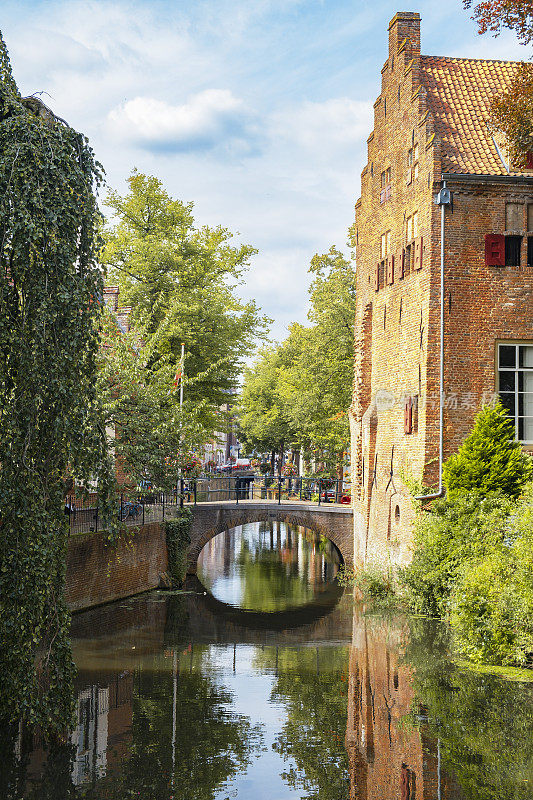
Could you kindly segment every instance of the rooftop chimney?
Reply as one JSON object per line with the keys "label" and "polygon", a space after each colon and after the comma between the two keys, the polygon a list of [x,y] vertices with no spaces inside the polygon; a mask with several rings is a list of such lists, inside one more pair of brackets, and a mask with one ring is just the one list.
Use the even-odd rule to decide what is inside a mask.
{"label": "rooftop chimney", "polygon": [[420,14],[416,12],[397,12],[389,24],[389,58],[396,55],[401,44],[407,39],[410,41],[408,45],[412,57],[420,56]]}

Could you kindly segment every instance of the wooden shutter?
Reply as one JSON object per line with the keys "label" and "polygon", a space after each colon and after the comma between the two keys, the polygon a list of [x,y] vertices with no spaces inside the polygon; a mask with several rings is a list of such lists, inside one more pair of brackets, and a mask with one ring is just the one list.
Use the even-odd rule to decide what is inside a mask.
{"label": "wooden shutter", "polygon": [[421,270],[423,263],[423,237],[421,236],[415,240],[415,253],[414,266],[415,270]]}
{"label": "wooden shutter", "polygon": [[413,407],[412,398],[410,397],[405,399],[404,404],[404,434],[411,434],[413,428],[412,424],[413,418]]}
{"label": "wooden shutter", "polygon": [[380,266],[379,262],[378,262],[375,267],[374,277],[374,281],[373,283],[375,292],[379,291],[379,276]]}
{"label": "wooden shutter", "polygon": [[406,259],[406,249],[402,248],[399,265],[399,278],[402,279],[405,277]]}
{"label": "wooden shutter", "polygon": [[485,234],[485,266],[505,266],[505,236],[502,234]]}
{"label": "wooden shutter", "polygon": [[387,284],[391,286],[394,282],[394,265],[395,259],[394,255],[389,255],[387,259]]}

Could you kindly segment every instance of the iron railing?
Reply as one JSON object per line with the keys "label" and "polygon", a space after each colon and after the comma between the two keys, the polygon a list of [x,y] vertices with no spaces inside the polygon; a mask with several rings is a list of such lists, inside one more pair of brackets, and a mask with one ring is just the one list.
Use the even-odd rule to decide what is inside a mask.
{"label": "iron railing", "polygon": [[[128,526],[135,526],[162,521],[175,515],[179,506],[214,502],[233,501],[237,504],[248,501],[264,501],[276,503],[289,502],[315,503],[320,506],[325,503],[346,505],[350,503],[350,483],[345,480],[276,476],[243,475],[203,476],[193,480],[183,480],[173,493],[155,492],[144,488],[136,492],[120,495],[117,501],[117,519]],[[70,534],[93,533],[106,527],[98,505],[96,495],[90,495],[84,499],[73,496],[66,497],[65,512],[69,517]]]}

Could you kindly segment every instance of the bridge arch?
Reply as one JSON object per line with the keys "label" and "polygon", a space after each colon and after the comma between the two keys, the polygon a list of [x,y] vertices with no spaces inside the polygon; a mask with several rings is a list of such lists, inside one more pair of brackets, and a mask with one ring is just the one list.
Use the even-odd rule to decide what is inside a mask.
{"label": "bridge arch", "polygon": [[220,533],[247,523],[265,521],[273,521],[302,526],[314,531],[328,538],[337,548],[344,562],[348,564],[353,564],[353,521],[351,508],[334,507],[328,508],[299,504],[253,503],[247,502],[239,504],[221,503],[200,504],[194,507],[190,534],[191,540],[187,553],[187,574],[196,574],[198,557],[205,544]]}

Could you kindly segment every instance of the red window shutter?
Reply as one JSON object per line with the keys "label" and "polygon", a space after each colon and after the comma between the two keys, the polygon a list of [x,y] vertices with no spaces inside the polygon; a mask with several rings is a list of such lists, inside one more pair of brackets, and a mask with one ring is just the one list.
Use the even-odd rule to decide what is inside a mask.
{"label": "red window shutter", "polygon": [[394,282],[394,255],[390,255],[387,260],[387,284],[391,286]]}
{"label": "red window shutter", "polygon": [[422,268],[423,260],[423,237],[419,237],[414,243],[415,251],[414,265],[414,269],[418,271]]}
{"label": "red window shutter", "polygon": [[404,434],[412,434],[412,398],[407,398],[404,402]]}
{"label": "red window shutter", "polygon": [[485,234],[485,266],[505,266],[505,236],[502,234]]}
{"label": "red window shutter", "polygon": [[379,276],[380,266],[379,262],[378,262],[375,267],[374,280],[374,289],[376,292],[379,291]]}
{"label": "red window shutter", "polygon": [[527,151],[526,154],[526,169],[529,170],[533,170],[533,151]]}

